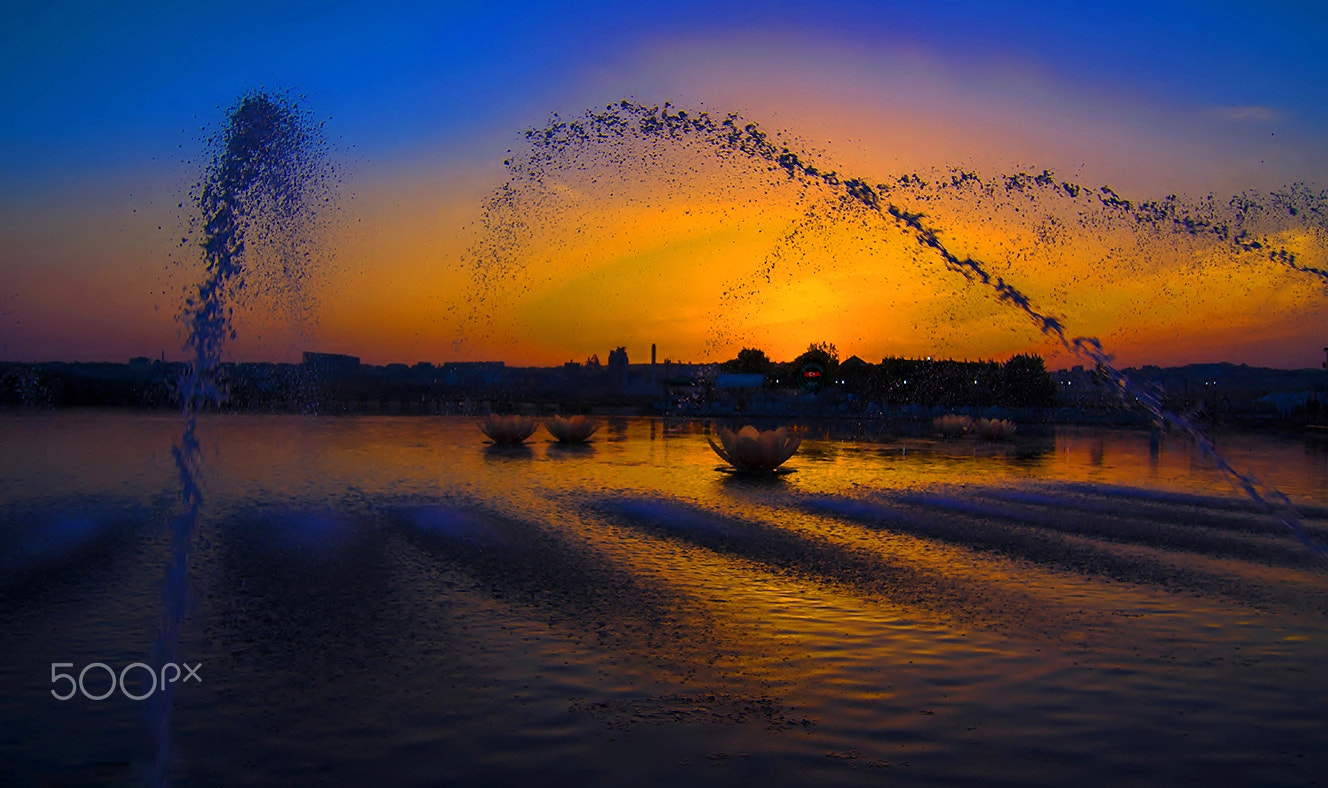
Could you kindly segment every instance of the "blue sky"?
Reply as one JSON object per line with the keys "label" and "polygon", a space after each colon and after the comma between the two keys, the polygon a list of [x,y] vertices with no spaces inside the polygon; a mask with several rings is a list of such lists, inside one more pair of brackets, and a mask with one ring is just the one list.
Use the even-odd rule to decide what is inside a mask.
{"label": "blue sky", "polygon": [[320,114],[333,118],[337,135],[366,155],[383,155],[405,148],[444,147],[541,120],[550,110],[575,111],[567,102],[587,72],[630,62],[635,50],[670,40],[763,34],[786,45],[788,61],[798,61],[800,44],[859,52],[905,47],[926,52],[960,70],[980,71],[1008,62],[1024,62],[1087,94],[1130,98],[1135,101],[1220,107],[1280,126],[1292,137],[1323,136],[1328,117],[1328,12],[1316,4],[1152,3],[784,3],[227,3],[215,4],[129,3],[28,4],[6,11],[0,139],[5,189],[38,187],[55,172],[137,167],[190,141],[189,135],[247,88],[266,86],[306,94]]}

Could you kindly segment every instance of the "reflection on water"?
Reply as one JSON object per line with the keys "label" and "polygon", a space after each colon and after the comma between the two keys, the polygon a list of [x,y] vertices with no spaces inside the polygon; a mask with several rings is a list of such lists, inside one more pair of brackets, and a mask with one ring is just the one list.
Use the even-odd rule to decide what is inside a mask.
{"label": "reflection on water", "polygon": [[[491,447],[468,417],[206,417],[199,425],[209,476],[180,655],[203,666],[203,682],[177,688],[172,777],[177,784],[287,783],[648,784],[1119,784],[1123,782],[1303,784],[1328,768],[1320,725],[1328,684],[1320,668],[1328,652],[1328,571],[1276,522],[1261,516],[1183,441],[1158,433],[1071,428],[1027,429],[1011,444],[889,436],[850,426],[811,425],[787,476],[754,479],[717,472],[705,422],[610,418],[587,446],[557,444],[542,433],[520,447]],[[145,709],[118,694],[104,701],[52,699],[51,663],[126,665],[149,658],[175,491],[169,453],[176,420],[136,414],[5,416],[0,434],[0,624],[13,645],[0,661],[4,687],[0,754],[16,782],[132,783],[153,759]],[[1224,452],[1295,500],[1313,537],[1328,540],[1328,454],[1310,439],[1235,434],[1220,440]]]}

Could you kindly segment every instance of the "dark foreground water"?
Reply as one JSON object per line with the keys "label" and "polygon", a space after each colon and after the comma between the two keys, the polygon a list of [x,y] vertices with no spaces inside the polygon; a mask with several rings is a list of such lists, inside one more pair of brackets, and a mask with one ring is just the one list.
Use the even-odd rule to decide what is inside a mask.
{"label": "dark foreground water", "polygon": [[[464,418],[233,416],[201,420],[207,482],[179,656],[199,677],[176,685],[168,775],[176,785],[621,785],[1309,785],[1328,781],[1328,570],[1273,519],[1256,513],[1183,441],[1138,432],[1062,429],[1007,444],[808,438],[782,478],[756,481],[719,473],[700,423],[609,419],[587,448],[560,448],[541,430],[526,449],[487,448],[474,420]],[[130,669],[122,689],[108,675],[152,658],[169,547],[166,524],[180,509],[170,452],[179,419],[142,414],[60,413],[0,416],[0,782],[59,785],[137,784],[154,761],[152,708],[146,667]],[[1228,458],[1291,495],[1315,538],[1328,539],[1328,445],[1310,438],[1220,437]]]}

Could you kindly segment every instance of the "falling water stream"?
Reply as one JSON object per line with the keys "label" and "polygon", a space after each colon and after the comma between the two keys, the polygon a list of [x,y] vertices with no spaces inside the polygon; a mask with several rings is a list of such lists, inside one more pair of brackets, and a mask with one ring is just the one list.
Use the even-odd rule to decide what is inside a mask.
{"label": "falling water stream", "polygon": [[1135,204],[1105,186],[1092,190],[1057,178],[1049,171],[1001,176],[989,183],[973,173],[960,170],[926,181],[913,174],[877,185],[827,169],[734,113],[717,120],[710,114],[624,100],[568,121],[555,117],[547,126],[524,133],[528,147],[505,162],[512,176],[487,203],[489,235],[477,249],[475,272],[480,287],[502,284],[520,251],[521,230],[533,217],[550,214],[551,203],[563,198],[563,192],[545,188],[563,176],[586,178],[585,171],[626,168],[676,153],[685,154],[708,149],[722,158],[739,157],[770,169],[774,175],[825,189],[828,197],[846,207],[864,210],[903,231],[906,237],[938,256],[950,270],[982,286],[999,301],[1020,312],[1057,345],[1099,369],[1118,390],[1123,403],[1141,405],[1157,423],[1186,433],[1228,478],[1264,511],[1281,521],[1310,551],[1328,558],[1328,549],[1307,535],[1291,502],[1281,492],[1233,466],[1194,422],[1164,408],[1159,394],[1132,384],[1097,338],[1072,335],[1061,318],[1053,316],[985,260],[952,252],[925,214],[892,199],[892,195],[929,199],[950,191],[961,199],[1011,202],[1013,197],[1054,206],[1060,213],[1074,215],[1081,229],[1118,221],[1146,234],[1203,238],[1268,265],[1280,265],[1322,281],[1328,291],[1328,271],[1278,243],[1273,234],[1292,226],[1322,238],[1328,229],[1328,192],[1317,192],[1301,184],[1267,195],[1248,192],[1230,200],[1224,210],[1211,198],[1193,206],[1175,197]]}

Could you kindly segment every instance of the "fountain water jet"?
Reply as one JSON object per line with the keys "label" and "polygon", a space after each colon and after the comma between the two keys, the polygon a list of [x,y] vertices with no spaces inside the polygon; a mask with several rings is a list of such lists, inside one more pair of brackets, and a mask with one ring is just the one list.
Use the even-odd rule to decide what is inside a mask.
{"label": "fountain water jet", "polygon": [[[258,91],[242,97],[228,113],[227,126],[212,143],[213,153],[203,178],[191,196],[198,213],[193,227],[203,256],[204,276],[186,298],[181,317],[187,327],[187,350],[192,355],[178,384],[183,430],[180,442],[172,448],[185,511],[171,522],[171,551],[163,588],[161,625],[154,656],[157,665],[178,662],[180,632],[188,602],[188,563],[203,504],[202,452],[197,430],[199,412],[224,403],[227,394],[216,377],[226,342],[238,335],[233,322],[236,308],[254,291],[298,298],[314,256],[312,244],[318,207],[326,202],[332,174],[318,129],[306,113],[290,100]],[[166,684],[154,698],[153,723],[157,746],[151,783],[164,786],[169,756],[173,684]]]}
{"label": "fountain water jet", "polygon": [[[1137,402],[1157,421],[1186,433],[1231,481],[1265,511],[1280,520],[1311,552],[1328,558],[1328,549],[1309,538],[1292,503],[1282,493],[1235,469],[1196,425],[1164,408],[1157,394],[1137,387],[1113,365],[1113,359],[1096,337],[1071,335],[1062,320],[1038,307],[1033,298],[981,258],[952,251],[922,211],[891,199],[893,192],[920,195],[928,189],[977,189],[998,200],[1001,192],[1039,199],[1065,199],[1094,208],[1100,221],[1121,221],[1154,233],[1200,238],[1323,281],[1328,289],[1328,268],[1310,263],[1276,239],[1279,232],[1292,226],[1321,240],[1328,230],[1328,192],[1316,192],[1301,183],[1267,196],[1249,192],[1232,199],[1223,213],[1212,198],[1193,206],[1174,197],[1139,204],[1123,199],[1108,186],[1093,190],[1055,178],[1048,170],[1036,175],[1020,173],[988,182],[971,173],[953,170],[949,181],[936,186],[914,175],[901,176],[897,183],[875,185],[825,169],[735,113],[718,120],[709,114],[624,100],[567,121],[555,116],[546,127],[525,132],[528,148],[505,162],[512,176],[485,204],[486,241],[475,250],[474,278],[478,291],[488,295],[517,276],[509,256],[531,233],[524,217],[541,212],[517,210],[527,190],[542,190],[559,175],[584,172],[597,164],[614,168],[652,162],[667,155],[660,143],[672,143],[692,151],[710,151],[726,162],[738,160],[759,164],[793,182],[823,190],[843,207],[879,217],[969,281],[978,284],[1033,323],[1055,345],[1102,370],[1126,403]],[[555,199],[567,193],[552,190]]]}

